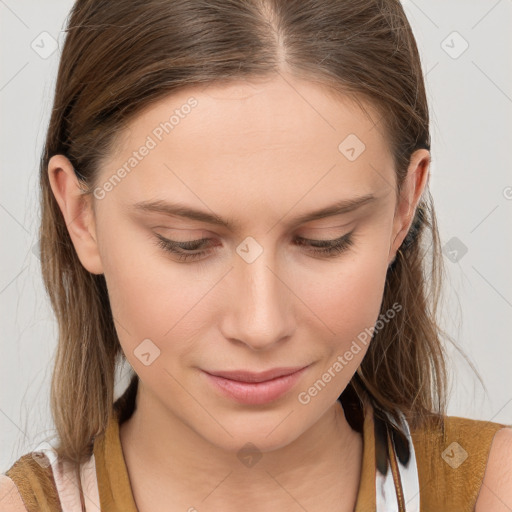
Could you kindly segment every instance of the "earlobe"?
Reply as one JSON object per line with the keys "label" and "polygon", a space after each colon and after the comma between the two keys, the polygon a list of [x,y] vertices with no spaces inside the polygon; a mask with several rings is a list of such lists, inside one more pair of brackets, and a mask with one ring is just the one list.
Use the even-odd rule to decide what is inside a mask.
{"label": "earlobe", "polygon": [[48,164],[48,175],[51,188],[62,214],[71,239],[82,265],[90,272],[94,274],[103,274],[103,268],[98,248],[94,215],[91,202],[93,198],[89,195],[85,195],[71,163],[64,155],[53,155]]}

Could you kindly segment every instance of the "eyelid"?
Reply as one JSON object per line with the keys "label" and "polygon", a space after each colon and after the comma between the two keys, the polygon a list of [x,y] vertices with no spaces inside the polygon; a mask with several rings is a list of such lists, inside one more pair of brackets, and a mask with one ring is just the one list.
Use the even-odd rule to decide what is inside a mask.
{"label": "eyelid", "polygon": [[[155,241],[156,245],[168,252],[173,253],[175,258],[182,262],[202,262],[202,255],[208,255],[212,249],[211,238],[206,238],[183,242],[174,241],[155,233],[156,237]],[[331,258],[337,257],[345,252],[354,245],[353,233],[357,230],[354,227],[351,231],[335,239],[325,239],[323,240],[295,237],[294,241],[297,246],[308,246],[311,252],[314,257]],[[199,244],[199,247],[183,248],[182,246],[188,244]]]}
{"label": "eyelid", "polygon": [[[208,230],[203,228],[183,228],[160,225],[153,228],[155,229],[160,228],[168,232],[177,231],[184,232],[182,231],[190,232],[190,238],[186,240],[174,240],[171,234],[167,235],[171,238],[172,242],[180,243],[195,242],[210,240],[216,238],[215,234]],[[351,221],[333,226],[304,227],[302,232],[311,233],[309,236],[301,235],[293,235],[292,238],[297,238],[305,240],[318,241],[322,241],[313,234],[320,230],[325,233],[326,231],[333,230],[346,229],[353,222]],[[341,238],[345,235],[336,236],[338,234],[334,234],[323,239],[326,241],[330,240],[333,241]],[[167,238],[155,233],[159,237]],[[346,234],[350,233],[348,230]]]}
{"label": "eyelid", "polygon": [[333,243],[341,240],[348,237],[351,233],[347,233],[335,238],[330,237],[326,238],[313,238],[298,236],[294,238],[297,240],[299,240],[311,242],[318,242]]}
{"label": "eyelid", "polygon": [[189,232],[193,234],[190,236],[198,237],[194,239],[205,238],[215,236],[209,230],[202,228],[194,228],[188,227],[184,228],[173,226],[173,227],[162,225],[158,225],[150,228],[153,229],[160,229],[164,230],[168,232],[176,231],[181,232]]}
{"label": "eyelid", "polygon": [[[204,238],[214,238],[220,235],[214,233],[209,230],[204,228],[182,227],[163,225],[158,225],[154,226],[150,226],[150,230],[161,229],[170,234],[168,236],[172,237],[172,231],[183,232],[187,232],[194,241]],[[322,226],[304,226],[297,231],[306,232],[306,233],[320,231],[324,232],[330,230],[336,230],[345,229],[353,223],[353,221],[349,221],[341,224]],[[337,235],[333,235],[332,239]],[[311,239],[315,238],[311,235]],[[303,236],[299,235],[297,236],[301,237]]]}
{"label": "eyelid", "polygon": [[[160,240],[168,244],[168,245],[172,245],[178,248],[182,245],[190,244],[207,245],[211,245],[213,239],[210,237],[195,238],[190,240],[178,240],[170,239],[159,234],[160,233],[155,233],[156,237]],[[191,250],[193,249],[188,249]],[[195,249],[198,250],[200,249]]]}
{"label": "eyelid", "polygon": [[[352,230],[348,231],[349,227],[351,223],[347,223],[335,226],[319,227],[309,227],[304,229],[303,232],[310,233],[311,231],[311,236],[296,235],[300,238],[304,238],[312,240],[316,239],[316,232],[321,231],[324,236],[328,236],[328,239],[332,240],[340,238],[345,235],[337,235],[340,229],[344,229],[346,234],[350,233]],[[329,233],[333,232],[332,236],[323,234],[327,231]]]}
{"label": "eyelid", "polygon": [[354,227],[352,230],[348,231],[342,235],[335,238],[331,237],[325,238],[311,238],[298,236],[294,239],[302,242],[310,242],[320,244],[325,243],[326,246],[334,244],[341,243],[344,241],[352,238],[356,229]]}
{"label": "eyelid", "polygon": [[[200,250],[203,245],[209,247],[219,244],[212,244],[213,239],[209,236],[205,236],[200,238],[195,238],[188,240],[178,240],[170,239],[159,234],[155,233],[158,239],[170,245],[173,245],[179,249],[181,245],[192,244],[200,245],[200,247],[196,249],[187,249],[190,250]],[[354,230],[353,230],[335,238],[331,237],[323,238],[300,236],[294,236],[293,239],[307,242],[330,243],[338,242],[350,236]],[[324,229],[330,229],[329,227]]]}

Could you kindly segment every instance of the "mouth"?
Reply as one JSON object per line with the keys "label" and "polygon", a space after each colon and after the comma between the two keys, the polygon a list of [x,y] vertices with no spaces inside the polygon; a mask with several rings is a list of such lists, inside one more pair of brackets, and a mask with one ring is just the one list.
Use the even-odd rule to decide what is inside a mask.
{"label": "mouth", "polygon": [[309,365],[296,367],[276,368],[262,372],[257,373],[241,370],[213,372],[202,371],[214,388],[222,394],[240,403],[256,405],[271,402],[276,400],[291,390],[305,372]]}
{"label": "mouth", "polygon": [[256,383],[268,381],[280,377],[290,375],[306,367],[307,366],[297,366],[295,367],[281,367],[259,372],[252,372],[243,370],[223,371],[206,371],[206,373],[215,376],[236,381],[252,383]]}

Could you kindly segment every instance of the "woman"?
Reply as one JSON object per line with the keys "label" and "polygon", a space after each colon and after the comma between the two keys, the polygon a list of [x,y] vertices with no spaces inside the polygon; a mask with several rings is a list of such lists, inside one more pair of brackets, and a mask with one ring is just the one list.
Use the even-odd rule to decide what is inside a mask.
{"label": "woman", "polygon": [[[3,476],[0,510],[207,511],[251,510],[365,511],[374,510],[505,510],[512,505],[512,430],[503,424],[446,416],[446,361],[435,315],[442,271],[437,228],[428,183],[430,156],[429,115],[417,46],[401,5],[396,1],[117,1],[78,0],[72,10],[60,64],[53,110],[41,165],[42,216],[41,247],[43,277],[60,326],[58,351],[52,384],[52,411],[59,439],[21,457]],[[115,370],[124,357],[134,370],[128,389],[114,400]]]}

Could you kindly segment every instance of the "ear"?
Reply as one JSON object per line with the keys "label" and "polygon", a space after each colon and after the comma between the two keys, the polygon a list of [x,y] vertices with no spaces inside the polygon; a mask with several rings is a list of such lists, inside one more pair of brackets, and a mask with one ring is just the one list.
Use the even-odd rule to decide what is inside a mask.
{"label": "ear", "polygon": [[50,158],[48,166],[48,172],[51,188],[65,221],[69,234],[81,263],[88,271],[94,274],[103,274],[103,269],[98,248],[94,212],[92,206],[92,199],[91,195],[85,195],[71,163],[64,155],[56,155]]}
{"label": "ear", "polygon": [[395,210],[395,217],[393,225],[393,229],[392,242],[390,248],[388,265],[395,259],[398,250],[406,236],[412,224],[415,212],[424,190],[428,182],[430,162],[430,152],[425,149],[418,149],[411,156],[406,178],[404,180],[399,200]]}

